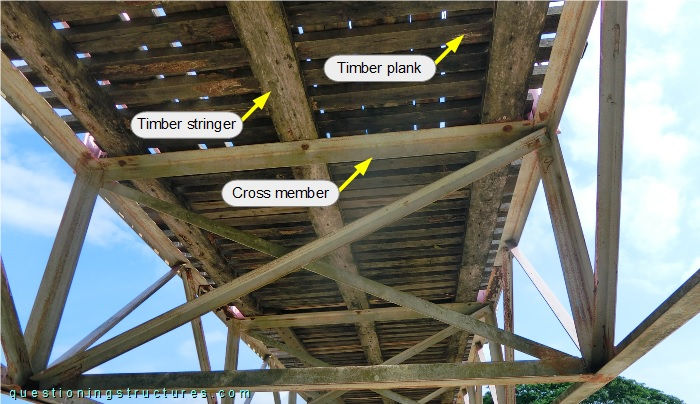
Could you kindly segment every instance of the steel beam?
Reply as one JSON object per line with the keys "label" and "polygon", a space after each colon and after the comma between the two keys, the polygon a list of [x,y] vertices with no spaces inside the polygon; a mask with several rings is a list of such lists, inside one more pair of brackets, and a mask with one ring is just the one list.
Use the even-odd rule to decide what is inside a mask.
{"label": "steel beam", "polygon": [[598,154],[597,181],[597,204],[594,273],[595,283],[593,329],[593,349],[591,361],[594,368],[602,365],[614,356],[614,345],[620,227],[623,132],[624,122],[627,14],[627,1],[602,1],[601,6],[601,30],[599,103]]}
{"label": "steel beam", "polygon": [[0,256],[1,278],[1,284],[0,297],[1,301],[0,324],[2,346],[7,362],[7,374],[13,384],[22,386],[32,373],[30,359],[21,328],[13,298],[5,270],[4,263]]}
{"label": "steel beam", "polygon": [[25,339],[33,368],[35,372],[45,369],[48,362],[77,264],[102,179],[102,172],[93,170],[78,171],[66,205],[65,209],[28,322],[25,334]]}
{"label": "steel beam", "polygon": [[560,403],[578,403],[586,398],[607,384],[672,333],[700,312],[700,270],[698,270],[659,306],[626,337],[615,347],[616,355],[594,374],[595,378],[588,382],[575,384],[565,391],[555,402]]}

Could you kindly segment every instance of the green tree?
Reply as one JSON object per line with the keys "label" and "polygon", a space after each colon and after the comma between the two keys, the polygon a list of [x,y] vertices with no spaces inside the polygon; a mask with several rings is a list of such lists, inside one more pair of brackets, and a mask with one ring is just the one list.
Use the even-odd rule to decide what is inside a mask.
{"label": "green tree", "polygon": [[[683,404],[682,400],[653,388],[648,387],[641,383],[621,377],[617,377],[603,388],[587,399],[583,403],[590,404]],[[568,383],[561,384],[547,384],[517,385],[516,390],[516,396],[518,404],[547,404],[551,402],[571,385]],[[483,400],[485,404],[494,404],[491,395],[488,391]]]}

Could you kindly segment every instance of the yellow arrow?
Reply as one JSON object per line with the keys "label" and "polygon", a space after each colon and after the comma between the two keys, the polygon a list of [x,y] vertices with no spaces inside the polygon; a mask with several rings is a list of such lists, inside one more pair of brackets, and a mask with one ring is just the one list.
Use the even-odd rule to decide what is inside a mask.
{"label": "yellow arrow", "polygon": [[436,65],[446,57],[450,51],[454,53],[456,53],[457,50],[464,36],[465,35],[460,35],[462,36],[457,37],[452,40],[447,42],[446,45],[447,47],[440,56],[436,59],[435,58],[435,63]]}
{"label": "yellow arrow", "polygon": [[264,106],[271,92],[268,92],[254,99],[254,107],[253,105],[240,120],[244,121],[257,109],[263,109]]}
{"label": "yellow arrow", "polygon": [[354,166],[356,170],[339,188],[339,192],[342,192],[360,173],[364,176],[371,162],[372,158],[370,158]]}

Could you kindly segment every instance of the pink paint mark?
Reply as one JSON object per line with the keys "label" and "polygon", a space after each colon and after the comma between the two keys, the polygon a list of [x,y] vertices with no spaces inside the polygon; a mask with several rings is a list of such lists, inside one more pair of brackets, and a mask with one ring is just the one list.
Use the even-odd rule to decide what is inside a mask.
{"label": "pink paint mark", "polygon": [[530,96],[531,95],[533,100],[533,104],[531,112],[527,115],[529,120],[534,120],[536,115],[535,115],[539,98],[541,94],[541,89],[532,89],[528,90],[528,92]]}
{"label": "pink paint mark", "polygon": [[94,137],[89,133],[85,133],[84,137],[82,142],[85,144],[92,156],[98,159],[107,155],[103,152],[95,142]]}
{"label": "pink paint mark", "polygon": [[235,306],[228,306],[229,310],[233,316],[234,317],[237,319],[245,319],[245,317],[241,311]]}

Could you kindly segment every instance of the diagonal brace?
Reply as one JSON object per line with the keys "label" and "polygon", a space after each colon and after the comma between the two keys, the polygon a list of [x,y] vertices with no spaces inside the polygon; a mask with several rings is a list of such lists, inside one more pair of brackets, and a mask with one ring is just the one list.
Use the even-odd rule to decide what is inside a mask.
{"label": "diagonal brace", "polygon": [[[341,246],[350,243],[415,211],[450,193],[467,185],[497,168],[545,145],[550,141],[543,128],[532,134],[413,193],[352,223],[333,233],[321,238],[285,255],[286,249],[251,235],[226,226],[231,232],[240,236],[236,241],[261,251],[276,250],[282,257],[240,277],[235,281],[222,286],[192,302],[184,304],[55,366],[35,376],[39,380],[59,382],[81,373],[132,349],[205,313],[214,308],[222,306],[286,275],[303,266],[310,266],[318,273],[356,288],[430,316],[458,327],[513,347],[521,351],[540,358],[560,357],[568,355],[530,340],[485,324],[468,316],[447,310],[410,294],[399,291],[366,278],[319,263],[309,264]],[[125,191],[125,187],[113,184],[106,187],[113,191]],[[195,213],[187,212],[190,217],[198,217]]]}

